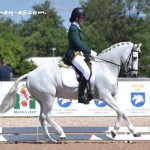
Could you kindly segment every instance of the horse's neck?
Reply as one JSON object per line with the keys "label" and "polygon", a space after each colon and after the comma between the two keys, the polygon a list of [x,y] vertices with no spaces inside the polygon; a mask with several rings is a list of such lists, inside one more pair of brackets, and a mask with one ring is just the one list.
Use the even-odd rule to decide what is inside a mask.
{"label": "horse's neck", "polygon": [[[116,64],[120,65],[120,60],[119,62],[120,58],[120,51],[116,49],[117,50],[112,51],[114,50],[108,50],[108,51],[101,54],[98,56],[103,60],[105,60]],[[108,65],[109,65],[109,64],[108,63]]]}
{"label": "horse's neck", "polygon": [[130,51],[132,48],[133,44],[131,43],[118,43],[118,46],[117,44],[105,50],[100,54],[97,56],[103,61],[100,61],[100,65],[106,66],[104,67],[111,71],[113,76],[116,77],[118,77],[122,63],[124,63],[127,58],[129,55]]}
{"label": "horse's neck", "polygon": [[121,43],[115,44],[115,45],[105,50],[101,53],[98,55],[101,59],[106,60],[115,64],[120,65],[121,65],[121,62],[122,64],[124,59],[126,59],[123,57],[127,57],[124,55],[127,55],[128,56],[130,52],[130,51],[132,48],[133,44],[130,42],[123,42]]}

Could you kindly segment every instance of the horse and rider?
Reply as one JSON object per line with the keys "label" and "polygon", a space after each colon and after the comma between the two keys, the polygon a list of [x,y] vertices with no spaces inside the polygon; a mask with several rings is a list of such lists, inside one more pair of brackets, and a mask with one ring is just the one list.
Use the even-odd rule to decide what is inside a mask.
{"label": "horse and rider", "polygon": [[[61,139],[66,139],[66,135],[64,132],[62,127],[54,121],[51,115],[56,97],[67,99],[77,100],[81,103],[87,104],[86,98],[84,95],[84,91],[86,87],[87,83],[90,79],[90,85],[94,86],[93,93],[94,98],[102,101],[115,111],[117,115],[116,121],[114,127],[111,132],[113,138],[117,135],[118,131],[121,126],[121,118],[123,118],[129,130],[133,135],[135,137],[139,137],[142,135],[136,131],[129,118],[125,111],[121,109],[117,102],[118,82],[118,77],[121,66],[125,69],[127,76],[132,77],[136,77],[138,70],[138,55],[141,50],[140,48],[142,44],[135,44],[131,42],[121,42],[113,45],[105,50],[97,56],[97,53],[86,46],[83,41],[83,33],[81,32],[80,25],[84,22],[85,14],[84,10],[80,8],[75,8],[72,12],[70,19],[71,23],[68,33],[69,47],[66,56],[68,59],[83,75],[79,84],[79,90],[77,83],[76,86],[66,86],[63,79],[62,72],[63,69],[59,65],[55,63],[55,66],[51,65],[45,65],[38,67],[32,71],[18,78],[10,89],[8,93],[2,98],[0,108],[0,114],[3,114],[15,106],[16,100],[15,96],[18,89],[18,84],[26,78],[26,86],[31,96],[35,97],[35,100],[39,102],[40,108],[40,114],[39,118],[45,137],[45,141],[56,143],[57,141],[50,136],[48,129],[48,125],[52,126]],[[95,79],[94,83],[90,78],[91,74],[87,65],[84,61],[83,53],[89,54],[91,57],[95,57],[95,62],[93,72],[95,71]],[[67,70],[66,67],[67,73],[71,72],[71,68]],[[75,81],[70,74],[72,80],[70,81]],[[68,78],[68,74],[64,77]],[[98,71],[100,67],[101,71]]]}
{"label": "horse and rider", "polygon": [[[68,37],[69,45],[68,50],[66,54],[66,59],[80,72],[82,77],[81,78],[79,85],[78,92],[78,102],[80,103],[89,104],[89,102],[92,98],[93,100],[93,94],[91,90],[91,86],[93,85],[94,81],[91,77],[91,70],[87,64],[85,60],[84,54],[87,54],[93,57],[97,56],[97,53],[90,48],[85,45],[84,40],[83,33],[80,27],[84,22],[86,15],[84,9],[77,7],[78,8],[74,8],[71,14],[71,16],[69,20],[71,23],[71,25],[68,32]],[[87,86],[87,82],[89,86],[88,96],[88,100],[85,96],[84,92]]]}

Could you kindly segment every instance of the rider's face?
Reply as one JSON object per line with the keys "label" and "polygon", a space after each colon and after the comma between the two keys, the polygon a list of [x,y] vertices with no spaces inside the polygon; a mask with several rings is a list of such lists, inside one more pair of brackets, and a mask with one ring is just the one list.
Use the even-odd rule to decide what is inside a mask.
{"label": "rider's face", "polygon": [[85,18],[81,16],[81,17],[78,18],[78,21],[80,25],[84,23]]}

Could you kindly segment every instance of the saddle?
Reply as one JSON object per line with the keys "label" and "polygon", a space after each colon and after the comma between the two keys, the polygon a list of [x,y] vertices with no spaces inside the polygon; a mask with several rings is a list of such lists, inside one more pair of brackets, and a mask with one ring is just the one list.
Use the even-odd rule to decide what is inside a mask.
{"label": "saddle", "polygon": [[[65,57],[61,60],[60,59],[59,66],[65,68],[69,68],[70,66],[74,67],[74,68],[76,75],[77,81],[80,82],[83,75],[82,74],[69,60]],[[92,75],[92,64],[90,60],[91,59],[87,59],[87,58],[83,61],[85,61],[90,70],[90,74],[89,81],[87,82],[89,82]]]}
{"label": "saddle", "polygon": [[[59,63],[59,66],[62,67],[62,79],[64,84],[70,87],[78,87],[79,84],[83,76],[81,72],[71,63],[70,62],[67,58],[63,58]],[[94,98],[92,96],[91,98],[92,92],[91,87],[89,82],[92,75],[92,64],[90,60],[91,59],[85,59],[85,61],[88,66],[90,70],[90,76],[87,84],[85,85],[86,87],[85,91],[87,92],[85,94],[87,98],[88,99],[90,100]],[[68,79],[63,79],[65,78],[64,74],[66,74],[67,78]],[[69,74],[71,75],[67,76],[69,72]],[[74,75],[76,79],[73,78]],[[78,83],[75,82],[77,81]]]}

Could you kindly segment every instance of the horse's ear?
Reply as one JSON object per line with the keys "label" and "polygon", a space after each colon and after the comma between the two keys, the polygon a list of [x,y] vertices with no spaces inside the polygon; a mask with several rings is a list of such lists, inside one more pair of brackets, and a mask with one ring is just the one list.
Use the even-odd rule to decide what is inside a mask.
{"label": "horse's ear", "polygon": [[140,48],[142,44],[140,43],[136,45],[136,47],[139,51],[140,53],[141,51],[141,49]]}
{"label": "horse's ear", "polygon": [[140,48],[142,44],[143,43],[139,43],[138,46]]}

